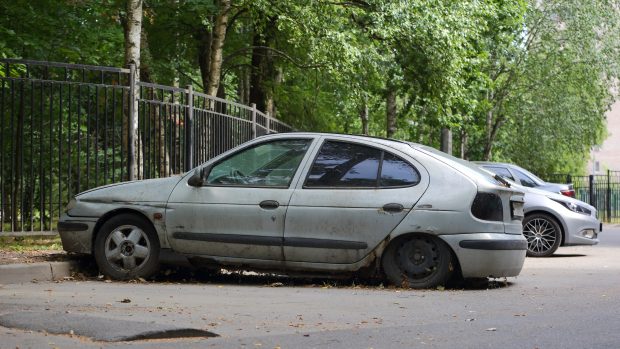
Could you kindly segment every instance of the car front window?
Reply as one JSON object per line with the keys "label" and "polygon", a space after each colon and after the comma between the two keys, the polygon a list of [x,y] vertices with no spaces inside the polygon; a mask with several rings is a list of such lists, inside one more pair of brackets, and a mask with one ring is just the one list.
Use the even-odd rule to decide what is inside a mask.
{"label": "car front window", "polygon": [[206,180],[206,184],[211,185],[288,187],[311,141],[307,139],[287,139],[263,143],[241,151],[225,159],[213,166]]}

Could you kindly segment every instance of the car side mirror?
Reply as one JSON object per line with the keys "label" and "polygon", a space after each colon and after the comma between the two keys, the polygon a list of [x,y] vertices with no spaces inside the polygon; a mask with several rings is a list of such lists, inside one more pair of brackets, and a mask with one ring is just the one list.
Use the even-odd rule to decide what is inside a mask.
{"label": "car side mirror", "polygon": [[204,179],[205,168],[197,168],[192,175],[188,180],[188,185],[195,187],[199,187],[203,186]]}

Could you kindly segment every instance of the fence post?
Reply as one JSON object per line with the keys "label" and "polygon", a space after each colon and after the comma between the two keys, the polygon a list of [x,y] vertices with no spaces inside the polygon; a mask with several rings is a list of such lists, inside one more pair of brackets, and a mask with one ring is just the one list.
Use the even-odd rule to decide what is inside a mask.
{"label": "fence post", "polygon": [[187,96],[187,105],[188,105],[184,123],[185,123],[185,171],[190,171],[193,167],[194,142],[193,131],[193,116],[194,112],[193,105],[193,89],[192,85],[188,85],[187,88],[188,91]]}
{"label": "fence post", "polygon": [[256,138],[257,134],[257,129],[256,118],[257,110],[256,105],[255,103],[251,103],[252,113],[251,117],[252,119],[252,139]]}
{"label": "fence post", "polygon": [[591,173],[591,175],[589,175],[589,197],[590,205],[594,206],[596,209],[597,207],[594,196],[594,177]]}
{"label": "fence post", "polygon": [[606,201],[606,209],[607,221],[611,223],[611,216],[612,211],[611,202],[611,192],[610,175],[610,171],[608,168],[607,173],[607,180]]}
{"label": "fence post", "polygon": [[266,122],[267,134],[271,134],[271,116],[269,112],[266,112]]}
{"label": "fence post", "polygon": [[128,127],[127,133],[128,137],[127,141],[128,143],[128,157],[127,166],[128,180],[130,181],[134,180],[136,175],[135,171],[136,165],[136,152],[135,141],[138,130],[138,97],[136,91],[136,66],[132,62],[129,66],[130,71],[129,78],[129,104]]}

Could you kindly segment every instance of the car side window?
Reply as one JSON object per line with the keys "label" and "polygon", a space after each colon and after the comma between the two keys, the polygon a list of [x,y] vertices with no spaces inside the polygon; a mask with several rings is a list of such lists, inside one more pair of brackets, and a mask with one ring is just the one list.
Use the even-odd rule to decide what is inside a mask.
{"label": "car side window", "polygon": [[306,187],[376,187],[381,151],[377,149],[356,144],[342,142],[326,141],[323,145],[313,164],[305,184]]}
{"label": "car side window", "polygon": [[214,165],[208,175],[206,181],[206,185],[243,186],[254,187],[258,186],[277,187],[288,187],[299,165],[311,142],[309,139],[287,139],[264,143],[244,149]]}
{"label": "car side window", "polygon": [[380,186],[383,187],[408,186],[418,184],[421,178],[419,172],[410,164],[394,155],[389,153],[385,153],[381,169],[381,173]]}
{"label": "car side window", "polygon": [[376,148],[346,142],[326,141],[321,148],[311,168],[304,187],[309,188],[323,188],[327,187],[346,188],[369,188],[403,186],[418,184],[420,176],[416,169],[408,163],[392,154],[388,153]]}
{"label": "car side window", "polygon": [[520,181],[522,186],[529,187],[537,187],[538,185],[535,181],[525,174],[519,170],[513,169],[514,172],[516,176]]}
{"label": "car side window", "polygon": [[507,168],[494,166],[485,166],[487,169],[504,178],[509,179],[513,181],[515,181],[514,177],[513,176]]}

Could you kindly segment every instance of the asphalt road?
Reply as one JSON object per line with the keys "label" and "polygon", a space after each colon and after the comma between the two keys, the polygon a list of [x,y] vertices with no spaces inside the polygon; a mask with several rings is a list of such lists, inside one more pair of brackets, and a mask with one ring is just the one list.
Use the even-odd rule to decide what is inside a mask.
{"label": "asphalt road", "polygon": [[[254,277],[208,283],[129,283],[94,281],[73,281],[4,285],[0,287],[0,322],[9,327],[0,327],[0,348],[97,348],[101,347],[172,348],[361,348],[620,348],[620,226],[606,226],[597,247],[561,247],[555,257],[543,259],[528,258],[520,276],[507,282],[491,283],[487,289],[429,290],[421,291],[346,284],[335,288],[329,280],[288,283],[284,278],[282,286]],[[182,337],[164,339],[157,337]]]}

